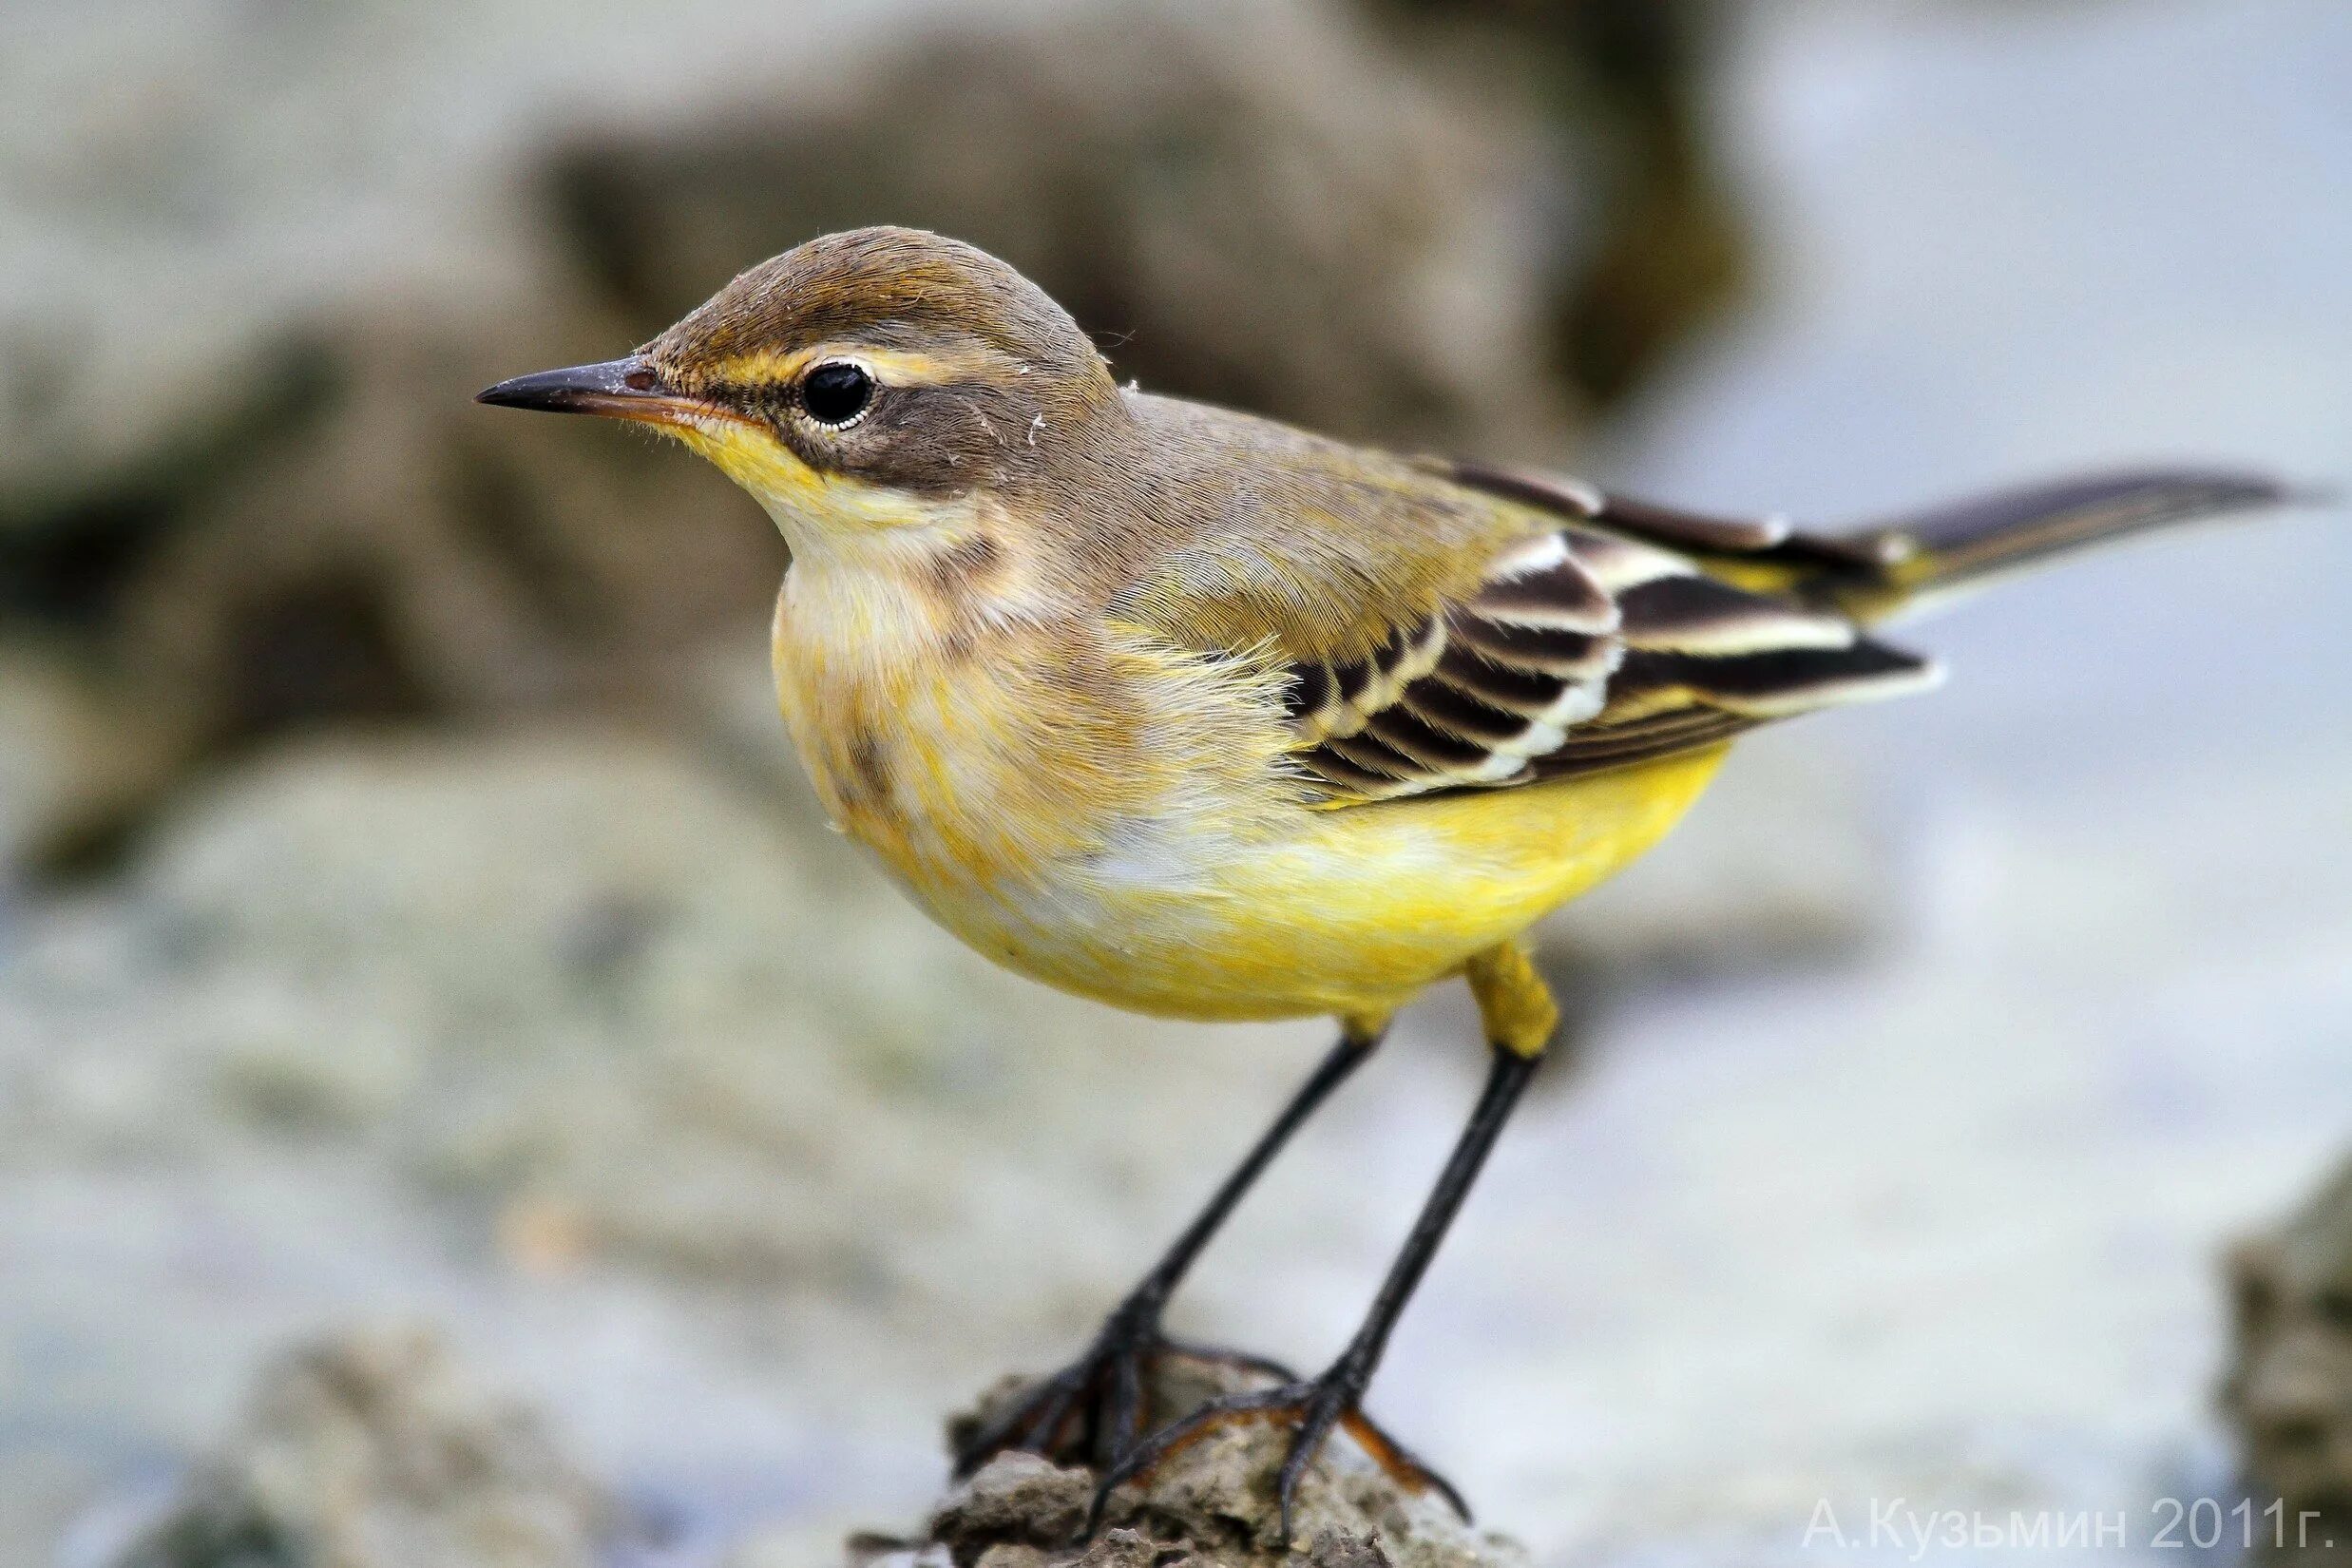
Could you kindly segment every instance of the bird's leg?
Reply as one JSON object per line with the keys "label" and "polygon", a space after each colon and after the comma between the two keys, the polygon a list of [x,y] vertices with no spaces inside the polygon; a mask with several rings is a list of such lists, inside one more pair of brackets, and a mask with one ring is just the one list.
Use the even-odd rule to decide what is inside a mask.
{"label": "bird's leg", "polygon": [[1215,1399],[1147,1437],[1101,1476],[1086,1527],[1092,1535],[1115,1487],[1145,1475],[1172,1454],[1218,1426],[1239,1420],[1268,1420],[1291,1427],[1293,1435],[1277,1481],[1282,1542],[1290,1540],[1293,1497],[1300,1481],[1335,1425],[1345,1425],[1370,1456],[1401,1482],[1417,1490],[1436,1488],[1466,1521],[1469,1512],[1456,1489],[1365,1416],[1359,1405],[1391,1333],[1540,1057],[1498,1048],[1482,1099],[1361,1328],[1330,1367],[1313,1379]]}
{"label": "bird's leg", "polygon": [[1375,1048],[1386,1020],[1347,1021],[1340,1039],[1263,1135],[1155,1266],[1111,1313],[1087,1350],[1073,1365],[1032,1387],[985,1425],[958,1452],[955,1472],[962,1479],[998,1453],[1010,1449],[1047,1451],[1058,1445],[1075,1417],[1086,1418],[1095,1463],[1107,1467],[1124,1459],[1139,1436],[1144,1414],[1143,1369],[1162,1351],[1236,1363],[1289,1382],[1294,1374],[1272,1361],[1170,1341],[1159,1327],[1166,1304],[1202,1250],[1299,1127]]}
{"label": "bird's leg", "polygon": [[1289,1427],[1293,1433],[1277,1479],[1281,1543],[1291,1541],[1293,1499],[1299,1482],[1335,1426],[1345,1426],[1373,1460],[1404,1485],[1439,1491],[1466,1521],[1470,1513],[1455,1488],[1371,1422],[1360,1405],[1391,1334],[1558,1025],[1557,1007],[1520,948],[1514,943],[1481,955],[1466,971],[1493,1045],[1492,1066],[1480,1100],[1357,1333],[1327,1370],[1310,1380],[1215,1399],[1149,1436],[1100,1479],[1083,1532],[1092,1536],[1116,1487],[1146,1475],[1167,1457],[1222,1425],[1244,1420],[1267,1420]]}

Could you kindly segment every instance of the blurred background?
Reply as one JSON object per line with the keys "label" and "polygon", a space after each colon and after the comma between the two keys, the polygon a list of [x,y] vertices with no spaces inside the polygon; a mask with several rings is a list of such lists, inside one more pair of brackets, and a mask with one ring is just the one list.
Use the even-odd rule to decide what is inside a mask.
{"label": "blurred background", "polygon": [[[931,927],[824,828],[772,716],[763,624],[786,555],[755,507],[698,463],[611,429],[477,409],[480,385],[641,342],[747,264],[828,228],[894,220],[968,237],[1039,277],[1147,388],[1233,402],[1352,437],[1558,467],[1684,505],[1843,523],[1989,484],[2118,460],[2212,457],[2352,480],[2352,11],[2332,0],[1048,0],[451,6],[0,4],[0,1561],[261,1562],[275,1515],[312,1506],[350,1425],[446,1417],[480,1439],[479,1490],[438,1524],[485,1562],[829,1563],[847,1526],[912,1521],[943,1482],[939,1419],[999,1374],[1066,1358],[1321,1050],[1321,1026],[1207,1029],[1118,1019],[991,970]],[[1545,962],[1575,997],[1580,1063],[1539,1085],[1399,1336],[1372,1404],[1545,1564],[1799,1560],[1815,1507],[2131,1509],[2136,1548],[2154,1497],[2230,1494],[2238,1465],[2213,1393],[2232,1355],[2219,1253],[2313,1186],[2352,1131],[2352,533],[2322,507],[2085,562],[1909,631],[1954,667],[1944,694],[1760,735],[1667,851],[1545,931]],[[1266,1185],[1178,1304],[1178,1328],[1318,1366],[1355,1323],[1482,1071],[1465,1004],[1431,999]]]}

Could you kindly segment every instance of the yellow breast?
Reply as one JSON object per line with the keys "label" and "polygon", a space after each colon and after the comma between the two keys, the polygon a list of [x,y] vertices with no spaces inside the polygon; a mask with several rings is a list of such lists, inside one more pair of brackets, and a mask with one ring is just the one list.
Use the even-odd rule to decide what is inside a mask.
{"label": "yellow breast", "polygon": [[976,617],[914,584],[862,583],[836,570],[803,578],[796,569],[779,601],[773,645],[781,710],[822,803],[838,827],[871,850],[938,920],[993,959],[1065,985],[1063,952],[1117,927],[1127,889],[1196,886],[1204,870],[1277,839],[1301,813],[1281,759],[1286,741],[1274,676],[1245,661],[1210,661],[1083,616],[1038,608],[1018,616]]}

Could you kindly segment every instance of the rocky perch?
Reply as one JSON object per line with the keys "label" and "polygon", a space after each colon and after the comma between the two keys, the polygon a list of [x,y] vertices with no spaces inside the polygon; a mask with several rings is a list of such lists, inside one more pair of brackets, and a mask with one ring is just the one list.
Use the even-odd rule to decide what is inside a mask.
{"label": "rocky perch", "polygon": [[[217,1451],[193,1469],[172,1503],[110,1559],[112,1568],[603,1568],[639,1563],[660,1534],[565,1455],[538,1413],[485,1382],[436,1332],[421,1328],[364,1328],[293,1347],[261,1370],[245,1416]],[[1272,1481],[1287,1451],[1287,1428],[1262,1422],[1217,1430],[1174,1454],[1147,1482],[1120,1488],[1090,1542],[1076,1541],[1098,1482],[1091,1467],[1025,1453],[1001,1455],[940,1501],[917,1539],[861,1532],[847,1542],[846,1568],[1228,1568],[1300,1561],[1317,1568],[1524,1568],[1519,1545],[1463,1524],[1440,1497],[1403,1489],[1344,1434],[1335,1434],[1294,1499],[1292,1550],[1281,1549]],[[1150,1420],[1176,1420],[1214,1395],[1263,1386],[1263,1375],[1174,1355],[1147,1380]],[[789,1523],[780,1533],[701,1546],[679,1561],[736,1568],[804,1568],[832,1555]],[[971,1431],[1025,1385],[1007,1378],[948,1428],[951,1441]]]}
{"label": "rocky perch", "polygon": [[[1438,1494],[1411,1492],[1393,1480],[1344,1433],[1337,1433],[1304,1479],[1294,1502],[1293,1539],[1288,1554],[1281,1545],[1272,1480],[1287,1452],[1289,1428],[1258,1422],[1222,1426],[1175,1453],[1147,1480],[1114,1493],[1099,1534],[1083,1545],[1076,1541],[1098,1482],[1092,1467],[1025,1453],[1000,1455],[945,1499],[917,1540],[861,1535],[849,1543],[849,1568],[1223,1568],[1297,1560],[1327,1568],[1517,1568],[1526,1557],[1516,1541],[1465,1525]],[[1189,1358],[1170,1357],[1152,1376],[1148,1391],[1152,1423],[1179,1418],[1212,1396],[1266,1386],[1265,1376]],[[1023,1386],[1009,1379],[949,1427],[951,1437],[967,1432]]]}

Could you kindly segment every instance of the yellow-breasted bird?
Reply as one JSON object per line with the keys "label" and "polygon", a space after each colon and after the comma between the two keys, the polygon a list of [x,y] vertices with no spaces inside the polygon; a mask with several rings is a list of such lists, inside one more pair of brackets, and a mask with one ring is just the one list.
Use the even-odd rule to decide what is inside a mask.
{"label": "yellow-breasted bird", "polygon": [[[1199,1021],[1335,1016],[1341,1039],[1244,1161],[1069,1369],[1036,1386],[960,1456],[965,1469],[1004,1447],[1050,1447],[1083,1430],[1106,1474],[1097,1501],[1212,1422],[1265,1417],[1295,1427],[1279,1481],[1285,1525],[1297,1479],[1338,1424],[1400,1476],[1444,1486],[1359,1410],[1388,1335],[1554,1033],[1558,1013],[1520,942],[1533,921],[1634,861],[1692,805],[1741,732],[1815,708],[1922,690],[1934,666],[1869,634],[1883,618],[1988,576],[2125,533],[2286,499],[2273,480],[2236,472],[2146,470],[2047,484],[1838,535],[1690,513],[1613,496],[1573,480],[1354,448],[1241,413],[1121,388],[1089,336],[1036,285],[978,248],[920,231],[881,227],[818,238],[753,269],[630,356],[501,382],[483,402],[637,420],[680,439],[749,490],[780,527],[793,555],[773,622],[773,660],[783,717],[826,811],[951,932],[1014,970],[1120,1007]],[[1372,1051],[1392,1014],[1426,986],[1461,976],[1476,997],[1493,1059],[1484,1092],[1358,1334],[1321,1376],[1220,1401],[1159,1432],[1141,1432],[1140,1368],[1161,1348],[1160,1311],[1195,1255],[1295,1128]]]}

